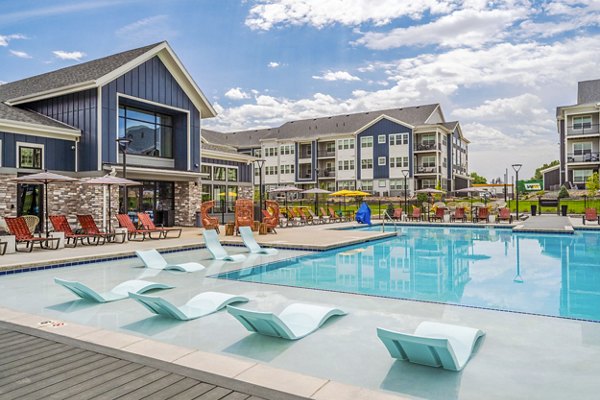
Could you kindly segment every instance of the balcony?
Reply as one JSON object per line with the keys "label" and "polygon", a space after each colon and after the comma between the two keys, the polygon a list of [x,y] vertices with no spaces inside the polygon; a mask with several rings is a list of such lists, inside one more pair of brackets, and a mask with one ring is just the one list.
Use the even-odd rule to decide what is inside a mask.
{"label": "balcony", "polygon": [[419,174],[434,174],[441,173],[441,168],[439,167],[423,165],[420,165],[416,167],[416,173]]}
{"label": "balcony", "polygon": [[568,153],[567,156],[567,162],[572,163],[599,163],[600,161],[600,156],[598,152],[588,152],[590,153],[580,154]]}
{"label": "balcony", "polygon": [[595,125],[589,124],[577,124],[573,126],[567,127],[567,136],[585,135],[589,135],[600,134],[600,125],[596,124]]}
{"label": "balcony", "polygon": [[432,151],[441,150],[441,145],[438,143],[424,142],[422,143],[418,143],[414,146],[416,146],[415,151]]}
{"label": "balcony", "polygon": [[328,179],[326,178],[334,179],[335,177],[335,171],[333,168],[329,168],[331,169],[319,170],[318,177],[321,179]]}
{"label": "balcony", "polygon": [[454,164],[453,167],[455,171],[462,174],[466,174],[467,170],[467,168],[465,166],[457,164]]}
{"label": "balcony", "polygon": [[324,150],[319,150],[318,154],[318,158],[320,159],[325,158],[335,158],[335,150],[328,151]]}

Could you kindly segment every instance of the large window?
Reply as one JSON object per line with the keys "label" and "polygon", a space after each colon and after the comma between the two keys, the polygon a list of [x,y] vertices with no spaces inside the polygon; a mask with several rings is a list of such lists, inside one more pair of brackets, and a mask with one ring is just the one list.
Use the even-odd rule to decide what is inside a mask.
{"label": "large window", "polygon": [[213,179],[216,181],[226,181],[226,168],[224,167],[219,167],[215,166],[213,169]]}
{"label": "large window", "polygon": [[238,180],[238,169],[236,168],[227,168],[227,178],[228,182],[237,182]]}
{"label": "large window", "polygon": [[589,169],[584,169],[586,170],[573,170],[573,182],[575,183],[582,184],[586,183],[587,179],[593,174],[593,170]]}
{"label": "large window", "polygon": [[361,138],[361,148],[368,148],[373,147],[373,137],[371,136],[366,136]]}
{"label": "large window", "polygon": [[129,154],[166,158],[173,158],[173,120],[171,116],[154,112],[150,112],[127,106],[120,105],[119,110],[119,137],[125,137],[131,140],[127,150]]}
{"label": "large window", "polygon": [[590,116],[580,116],[578,117],[573,117],[573,129],[590,129],[592,125],[592,117]]}
{"label": "large window", "polygon": [[373,169],[373,160],[371,159],[362,159],[361,162],[361,168],[364,169]]}
{"label": "large window", "polygon": [[592,143],[590,142],[583,142],[579,143],[574,143],[573,146],[573,151],[574,155],[579,155],[590,154],[592,149]]}
{"label": "large window", "polygon": [[18,168],[43,169],[43,148],[35,146],[36,147],[25,145],[18,145]]}

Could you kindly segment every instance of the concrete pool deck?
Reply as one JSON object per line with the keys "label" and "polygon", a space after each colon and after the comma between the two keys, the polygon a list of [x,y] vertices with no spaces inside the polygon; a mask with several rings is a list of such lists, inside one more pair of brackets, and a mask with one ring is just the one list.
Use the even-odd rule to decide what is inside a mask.
{"label": "concrete pool deck", "polygon": [[[314,334],[294,343],[250,334],[225,311],[201,319],[184,323],[153,317],[131,299],[97,306],[77,300],[71,294],[52,282],[53,276],[80,280],[99,290],[107,289],[126,279],[133,279],[141,273],[138,260],[130,259],[11,275],[0,277],[0,319],[40,334],[54,333],[115,352],[124,352],[190,367],[198,374],[250,383],[259,387],[303,398],[334,399],[426,398],[431,399],[533,399],[596,398],[600,387],[597,377],[600,372],[600,324],[589,322],[424,302],[392,299],[210,278],[213,274],[309,253],[305,251],[283,250],[276,256],[252,256],[243,263],[227,263],[210,260],[207,250],[201,249],[164,255],[171,262],[198,261],[209,267],[205,272],[190,274],[162,272],[151,280],[174,285],[176,289],[154,293],[180,305],[201,291],[216,290],[250,297],[247,308],[278,312],[293,302],[334,304],[348,312],[348,316],[333,318]],[[457,373],[394,361],[376,337],[375,328],[382,327],[410,333],[423,320],[428,320],[475,327],[486,331],[486,336],[479,344],[473,358],[462,372]],[[289,228],[289,241],[293,233],[321,242],[321,237],[330,233],[335,237],[344,232],[351,241],[355,235],[370,232],[350,231],[327,231],[317,227]],[[48,319],[67,322],[62,328],[40,328],[39,323]],[[190,232],[190,243],[176,240],[176,245],[197,245],[203,241],[196,230]],[[283,229],[279,235],[256,236],[260,240],[282,241]],[[152,247],[162,242],[152,241],[132,244]],[[228,247],[231,252],[242,253],[244,248]],[[37,251],[46,255],[54,253]]]}

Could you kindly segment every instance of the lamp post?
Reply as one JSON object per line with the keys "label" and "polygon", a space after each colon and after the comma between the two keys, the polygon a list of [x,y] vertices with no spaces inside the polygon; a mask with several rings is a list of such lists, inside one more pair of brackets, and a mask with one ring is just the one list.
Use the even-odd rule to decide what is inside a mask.
{"label": "lamp post", "polygon": [[[127,151],[129,144],[131,144],[132,140],[125,137],[120,137],[116,139],[116,140],[123,155],[123,178],[126,180],[127,176],[126,165],[127,167],[126,159]],[[122,207],[121,212],[126,214],[128,210],[127,203],[127,188],[124,184],[123,188]]]}
{"label": "lamp post", "polygon": [[408,192],[407,183],[407,179],[409,175],[409,170],[402,170],[402,173],[404,177],[404,213],[406,213],[408,212],[407,197],[407,190]]}
{"label": "lamp post", "polygon": [[264,166],[265,162],[265,159],[255,159],[254,162],[258,168],[259,170],[259,218],[262,218],[263,200],[263,177],[262,170]]}
{"label": "lamp post", "polygon": [[521,169],[522,165],[523,164],[513,164],[512,167],[515,172],[516,175],[515,180],[515,185],[516,205],[516,216],[517,222],[519,219],[519,203],[518,182],[518,178],[519,170]]}
{"label": "lamp post", "polygon": [[[315,173],[315,188],[318,189],[319,187],[319,169],[318,167],[314,169]],[[318,195],[319,194],[315,193],[315,198],[314,211],[317,216],[318,214],[318,210],[317,212],[318,204]]]}

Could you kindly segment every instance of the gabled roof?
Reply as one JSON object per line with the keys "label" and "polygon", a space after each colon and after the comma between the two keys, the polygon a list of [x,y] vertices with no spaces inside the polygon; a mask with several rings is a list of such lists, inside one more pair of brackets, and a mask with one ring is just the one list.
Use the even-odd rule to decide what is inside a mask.
{"label": "gabled roof", "polygon": [[231,146],[238,148],[247,148],[260,146],[260,140],[270,133],[273,129],[277,130],[277,128],[272,128],[237,132],[223,133],[202,128],[201,135],[204,140],[209,143]]}
{"label": "gabled roof", "polygon": [[106,84],[155,56],[159,57],[194,104],[200,110],[203,118],[216,116],[216,112],[184,67],[167,42],[165,41],[120,53],[17,81],[5,84],[0,86],[0,102],[13,106],[83,90],[100,87]]}

